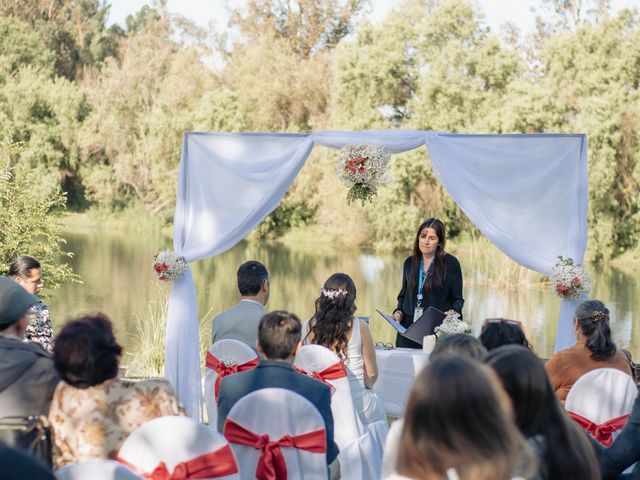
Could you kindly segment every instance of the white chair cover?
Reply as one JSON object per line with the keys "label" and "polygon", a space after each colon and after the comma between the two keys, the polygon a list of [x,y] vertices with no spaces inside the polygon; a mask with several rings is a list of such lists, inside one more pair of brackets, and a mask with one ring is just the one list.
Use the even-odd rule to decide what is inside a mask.
{"label": "white chair cover", "polygon": [[[376,441],[367,426],[363,425],[358,415],[352,399],[352,393],[348,378],[345,377],[326,381],[335,388],[332,394],[331,407],[334,420],[334,439],[340,451],[339,456],[340,467],[342,478],[349,479],[376,479],[380,477],[382,457],[382,447],[376,445]],[[333,351],[319,345],[305,345],[300,349],[294,361],[294,366],[307,372],[321,372],[341,361]]]}
{"label": "white chair cover", "polygon": [[[216,342],[209,348],[207,353],[214,356],[220,361],[238,365],[258,359],[255,351],[249,346],[243,342],[231,339],[224,339]],[[206,367],[204,385],[204,395],[208,418],[208,423],[215,428],[217,421],[217,402],[215,396],[215,385],[218,374],[214,369]]]}
{"label": "white chair cover", "polygon": [[[225,435],[229,436],[229,421],[234,422],[257,435],[268,434],[270,441],[276,441],[286,436],[296,436],[312,432],[325,430],[324,420],[314,405],[302,396],[289,390],[278,388],[267,388],[255,391],[240,399],[231,409],[225,423]],[[284,458],[289,479],[324,480],[328,479],[328,470],[326,452],[316,453],[296,448],[281,447],[280,450]],[[240,465],[240,479],[245,480],[252,480],[256,478],[256,471],[261,455],[260,449],[235,443],[232,438],[230,442]]]}
{"label": "white chair cover", "polygon": [[[601,424],[617,417],[630,413],[635,399],[638,394],[638,390],[631,376],[619,370],[610,368],[599,368],[586,373],[577,380],[568,393],[565,403],[565,410],[578,414],[596,424]],[[615,438],[619,432],[614,432],[613,437]]]}
{"label": "white chair cover", "polygon": [[141,480],[143,478],[118,462],[111,460],[103,459],[105,460],[94,460],[68,465],[56,470],[55,474],[56,480],[84,480],[88,479],[93,480]]}
{"label": "white chair cover", "polygon": [[166,416],[154,419],[144,424],[132,432],[123,444],[118,454],[118,459],[138,472],[150,474],[163,462],[168,472],[172,474],[178,464],[189,461],[206,454],[220,455],[211,464],[221,470],[226,470],[225,474],[217,474],[206,478],[233,480],[239,479],[238,464],[225,438],[213,428],[197,422],[188,417]]}

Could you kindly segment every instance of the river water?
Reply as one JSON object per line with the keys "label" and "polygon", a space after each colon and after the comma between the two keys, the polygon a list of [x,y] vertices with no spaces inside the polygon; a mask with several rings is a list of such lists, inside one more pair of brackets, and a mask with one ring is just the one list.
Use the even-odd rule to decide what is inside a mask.
{"label": "river water", "polygon": [[[357,287],[357,315],[370,316],[374,340],[385,343],[394,341],[395,332],[374,310],[392,311],[400,287],[402,263],[408,252],[384,255],[313,245],[286,245],[253,241],[244,241],[222,255],[196,263],[192,268],[198,294],[199,315],[206,318],[202,330],[202,335],[210,336],[211,316],[234,305],[238,299],[235,278],[237,267],[246,260],[255,259],[263,262],[271,273],[271,297],[266,308],[292,310],[304,320],[310,317],[314,309],[314,302],[325,279],[334,272],[344,272],[353,277]],[[170,241],[158,233],[150,232],[121,233],[87,229],[82,231],[66,232],[67,249],[75,253],[70,263],[82,279],[82,283],[70,283],[47,293],[56,332],[70,318],[86,312],[103,311],[113,320],[119,340],[128,351],[136,345],[135,332],[137,321],[148,316],[150,302],[155,302],[167,295],[168,287],[157,281],[151,267],[154,254],[162,247],[169,247]],[[463,315],[478,333],[484,318],[500,316],[522,321],[529,339],[538,355],[548,358],[552,354],[560,302],[544,285],[515,288],[496,286],[479,278],[480,265],[474,255],[453,249],[463,267],[465,305]],[[620,347],[629,348],[635,358],[640,358],[640,309],[634,301],[640,292],[639,274],[610,267],[592,268],[594,287],[591,297],[603,300],[611,310],[611,324],[615,339]],[[481,271],[487,276],[485,261]]]}

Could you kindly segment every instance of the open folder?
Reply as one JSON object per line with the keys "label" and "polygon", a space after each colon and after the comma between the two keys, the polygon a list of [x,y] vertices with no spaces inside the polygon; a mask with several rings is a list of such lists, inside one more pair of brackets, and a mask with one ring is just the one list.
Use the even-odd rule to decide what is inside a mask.
{"label": "open folder", "polygon": [[428,307],[424,312],[422,316],[415,321],[408,327],[404,327],[392,317],[378,310],[375,310],[396,329],[400,335],[422,345],[425,336],[434,334],[434,329],[442,323],[446,315],[439,310],[433,307]]}

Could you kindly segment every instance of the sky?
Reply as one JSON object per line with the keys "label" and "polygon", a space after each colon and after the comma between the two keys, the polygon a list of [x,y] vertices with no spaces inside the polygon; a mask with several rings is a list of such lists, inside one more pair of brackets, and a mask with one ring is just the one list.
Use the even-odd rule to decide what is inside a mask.
{"label": "sky", "polygon": [[[515,23],[524,34],[529,33],[533,30],[535,23],[535,17],[532,12],[532,8],[541,4],[540,0],[472,0],[479,10],[484,13],[486,23],[494,32],[499,33],[502,25],[509,21]],[[235,0],[167,0],[168,12],[181,14],[203,27],[212,22],[216,29],[221,31],[225,28],[229,15],[226,5],[233,4]],[[136,12],[145,4],[151,4],[151,0],[111,0],[109,23],[118,23],[123,25],[127,16]],[[367,16],[373,21],[380,21],[395,5],[400,4],[400,0],[371,0],[370,11]],[[611,0],[611,12],[615,13],[625,7],[640,7],[640,0]]]}

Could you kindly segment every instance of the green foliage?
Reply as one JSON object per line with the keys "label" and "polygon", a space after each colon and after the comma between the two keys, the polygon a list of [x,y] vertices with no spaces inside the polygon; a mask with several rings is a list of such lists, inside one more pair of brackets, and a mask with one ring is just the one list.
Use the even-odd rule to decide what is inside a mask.
{"label": "green foliage", "polygon": [[[123,41],[119,61],[108,59],[98,80],[87,85],[87,94],[92,107],[91,113],[84,123],[81,139],[83,164],[81,171],[88,199],[104,208],[115,209],[136,205],[148,212],[155,213],[171,209],[175,202],[175,189],[183,132],[194,129],[195,112],[205,91],[215,86],[213,74],[202,68],[195,50],[178,44],[171,38],[172,30],[167,21],[162,18],[156,22],[147,21],[143,30]],[[140,68],[141,59],[145,64],[145,68]]]}
{"label": "green foliage", "polygon": [[[589,251],[594,259],[610,259],[638,246],[640,235],[640,140],[640,24],[638,11],[624,11],[608,19],[605,0],[551,2],[541,0],[537,33],[521,39],[514,31],[506,43],[491,32],[471,0],[406,0],[378,24],[359,19],[365,0],[298,0],[250,0],[235,8],[230,24],[238,34],[232,43],[221,37],[214,44],[183,18],[168,15],[164,2],[145,7],[127,19],[126,31],[105,25],[109,4],[102,0],[27,0],[20,2],[0,2],[0,133],[23,144],[14,167],[34,171],[40,188],[33,194],[45,197],[61,186],[71,207],[80,209],[90,205],[105,211],[139,210],[171,222],[180,149],[184,130],[297,132],[326,129],[412,129],[488,133],[537,132],[586,132],[589,142]],[[316,149],[278,209],[255,232],[260,238],[277,238],[304,227],[350,244],[367,244],[382,249],[408,248],[417,225],[430,215],[446,221],[450,236],[476,231],[435,179],[424,150],[392,158],[393,182],[381,187],[371,205],[348,205],[346,189],[335,180],[334,153]]]}
{"label": "green foliage", "polygon": [[21,150],[19,145],[4,141],[0,143],[0,217],[0,272],[5,275],[10,264],[20,255],[28,255],[36,258],[40,261],[45,278],[45,287],[54,288],[64,282],[77,280],[69,265],[61,259],[72,257],[72,254],[63,250],[64,239],[61,234],[61,225],[59,219],[65,205],[65,195],[59,191],[44,195],[39,192],[39,176],[37,171],[15,164]]}

